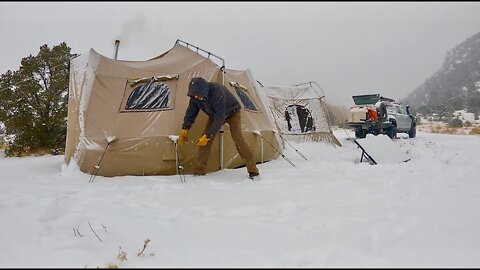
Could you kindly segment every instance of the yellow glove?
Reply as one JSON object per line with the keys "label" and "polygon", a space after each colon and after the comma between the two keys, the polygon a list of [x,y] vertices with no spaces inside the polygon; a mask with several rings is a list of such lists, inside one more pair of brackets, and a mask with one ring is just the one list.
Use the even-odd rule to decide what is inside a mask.
{"label": "yellow glove", "polygon": [[182,145],[186,140],[187,142],[187,131],[186,129],[182,129],[179,135],[178,142],[178,144]]}
{"label": "yellow glove", "polygon": [[206,135],[204,135],[198,139],[196,143],[199,146],[205,146],[208,142],[209,140]]}

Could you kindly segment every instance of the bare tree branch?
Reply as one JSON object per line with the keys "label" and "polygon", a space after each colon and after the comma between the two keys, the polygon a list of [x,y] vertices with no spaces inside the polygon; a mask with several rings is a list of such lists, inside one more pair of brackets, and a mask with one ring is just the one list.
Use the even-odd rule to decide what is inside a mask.
{"label": "bare tree branch", "polygon": [[142,250],[138,252],[140,253],[137,254],[137,256],[145,255],[143,253],[145,250],[147,246],[150,241],[151,240],[147,238],[144,242],[144,245]]}
{"label": "bare tree branch", "polygon": [[88,224],[91,229],[100,242],[102,242],[102,241],[95,231],[94,230],[90,224],[90,222],[88,222]]}

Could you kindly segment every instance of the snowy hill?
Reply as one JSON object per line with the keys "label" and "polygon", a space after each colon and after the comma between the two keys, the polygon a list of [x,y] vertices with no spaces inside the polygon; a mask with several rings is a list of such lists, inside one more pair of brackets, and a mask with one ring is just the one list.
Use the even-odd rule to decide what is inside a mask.
{"label": "snowy hill", "polygon": [[[99,176],[89,185],[89,176],[72,167],[62,166],[63,156],[0,158],[0,259],[0,267],[159,267],[450,267],[480,267],[480,215],[478,210],[480,186],[478,179],[480,136],[434,134],[419,131],[416,138],[410,140],[405,133],[393,143],[412,160],[403,163],[370,165],[366,162],[358,163],[362,151],[348,138],[354,136],[352,131],[339,129],[334,131],[344,147],[336,147],[322,143],[291,143],[308,161],[303,159],[287,144],[285,154],[296,166],[292,166],[282,158],[259,165],[261,180],[255,181],[248,180],[245,168],[223,170],[203,177],[187,176],[183,184],[178,176],[129,176],[109,178]],[[147,243],[145,250],[137,257]]]}
{"label": "snowy hill", "polygon": [[452,108],[455,110],[468,108],[470,112],[480,113],[480,31],[464,41],[451,50],[447,52],[445,59],[440,69],[405,98],[402,103],[411,105],[420,112],[430,113],[433,112],[439,113]]}

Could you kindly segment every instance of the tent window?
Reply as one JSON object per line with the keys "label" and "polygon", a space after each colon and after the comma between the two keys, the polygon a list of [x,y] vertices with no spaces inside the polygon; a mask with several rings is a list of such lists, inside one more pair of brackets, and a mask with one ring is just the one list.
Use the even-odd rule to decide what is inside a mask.
{"label": "tent window", "polygon": [[315,128],[311,114],[309,110],[303,106],[297,105],[289,105],[285,111],[285,119],[287,122],[288,130],[293,133],[300,133],[315,132]]}
{"label": "tent window", "polygon": [[230,82],[230,86],[231,84],[235,89],[237,95],[240,99],[243,104],[245,109],[248,110],[252,111],[259,112],[258,108],[248,94],[247,89],[247,88],[235,82]]}
{"label": "tent window", "polygon": [[165,109],[170,109],[170,89],[165,83],[160,82],[153,79],[148,82],[142,83],[136,86],[129,96],[125,106],[125,110],[142,110]]}

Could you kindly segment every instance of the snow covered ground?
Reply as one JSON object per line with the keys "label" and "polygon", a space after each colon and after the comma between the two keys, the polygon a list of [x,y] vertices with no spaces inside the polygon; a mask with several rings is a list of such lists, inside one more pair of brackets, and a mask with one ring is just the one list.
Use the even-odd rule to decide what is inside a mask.
{"label": "snow covered ground", "polygon": [[454,116],[457,117],[463,121],[464,123],[468,121],[469,122],[474,125],[478,125],[480,124],[480,120],[475,120],[475,115],[472,113],[467,112],[467,110],[465,109],[463,110],[458,110],[454,112]]}
{"label": "snow covered ground", "polygon": [[[93,183],[88,183],[89,176],[72,167],[62,166],[63,156],[0,158],[0,267],[155,267],[159,268],[176,267],[377,267],[480,267],[480,156],[480,135],[452,135],[418,132],[416,138],[410,139],[404,133],[394,142],[402,152],[411,158],[409,162],[372,165],[358,162],[362,152],[348,137],[354,137],[351,131],[339,129],[334,132],[344,146],[338,147],[322,143],[290,143],[309,160],[302,159],[287,143],[284,154],[297,166],[292,166],[282,158],[259,165],[261,180],[255,181],[248,180],[245,168],[226,170],[195,178],[188,175],[184,184],[178,176],[113,177],[107,178],[98,176]],[[142,254],[137,256],[148,242]]]}
{"label": "snow covered ground", "polygon": [[476,135],[480,135],[480,120],[476,120],[474,114],[466,111],[468,110],[458,110],[453,113],[454,117],[452,118],[457,118],[462,121],[463,125],[462,128],[450,127],[447,122],[441,121],[434,121],[435,116],[423,117],[419,118],[420,122],[417,126],[417,130],[428,132],[450,134],[459,134]]}

